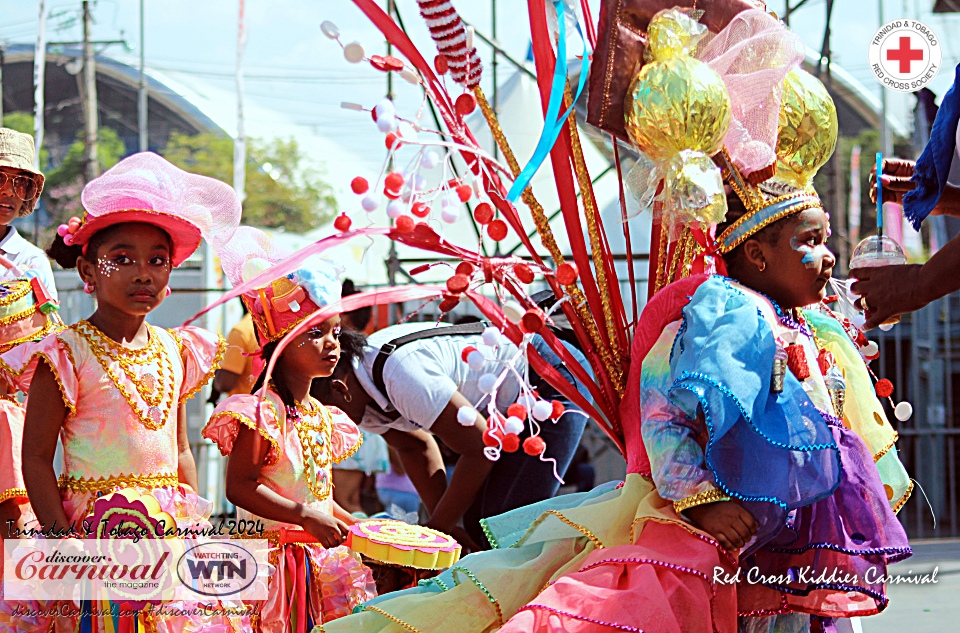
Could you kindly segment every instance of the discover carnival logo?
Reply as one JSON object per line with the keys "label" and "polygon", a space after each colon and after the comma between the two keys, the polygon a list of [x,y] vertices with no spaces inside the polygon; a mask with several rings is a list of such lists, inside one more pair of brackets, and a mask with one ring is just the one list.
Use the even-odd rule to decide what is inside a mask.
{"label": "discover carnival logo", "polygon": [[939,72],[942,59],[942,49],[939,38],[928,26],[916,20],[903,18],[891,21],[881,27],[870,42],[869,59],[872,71],[877,79],[884,87],[901,92],[915,92],[927,85]]}

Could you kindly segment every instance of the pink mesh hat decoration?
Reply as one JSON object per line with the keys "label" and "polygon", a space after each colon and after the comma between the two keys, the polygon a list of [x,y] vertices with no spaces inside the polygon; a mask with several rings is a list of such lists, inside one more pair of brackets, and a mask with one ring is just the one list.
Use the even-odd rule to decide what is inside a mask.
{"label": "pink mesh hat decoration", "polygon": [[[306,318],[321,308],[341,299],[340,269],[327,260],[312,256],[292,273],[280,276],[242,297],[250,312],[261,343],[279,340]],[[251,227],[239,227],[227,242],[217,247],[224,273],[234,287],[250,281],[284,261],[291,254],[278,246],[265,232]]]}
{"label": "pink mesh hat decoration", "polygon": [[154,153],[144,152],[129,156],[84,187],[81,198],[85,214],[82,219],[73,219],[59,231],[66,242],[85,246],[97,232],[115,224],[137,222],[154,225],[168,233],[173,244],[172,261],[175,268],[196,251],[204,238],[215,247],[228,240],[239,224],[241,213],[241,203],[230,186],[215,179],[186,172]]}

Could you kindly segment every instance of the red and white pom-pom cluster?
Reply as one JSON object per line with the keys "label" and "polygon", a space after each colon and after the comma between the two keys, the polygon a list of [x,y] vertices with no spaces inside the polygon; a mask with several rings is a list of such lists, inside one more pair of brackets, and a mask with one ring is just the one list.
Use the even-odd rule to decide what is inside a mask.
{"label": "red and white pom-pom cluster", "polygon": [[468,45],[466,28],[460,17],[449,0],[418,0],[421,15],[424,19],[441,55],[446,59],[453,80],[467,88],[471,89],[479,84],[482,71],[482,65],[476,48]]}

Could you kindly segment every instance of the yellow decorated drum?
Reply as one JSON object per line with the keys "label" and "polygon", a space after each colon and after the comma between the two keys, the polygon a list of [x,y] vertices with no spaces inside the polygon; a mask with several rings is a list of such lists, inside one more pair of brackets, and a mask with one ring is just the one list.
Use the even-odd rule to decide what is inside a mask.
{"label": "yellow decorated drum", "polygon": [[350,526],[346,544],[350,549],[367,557],[384,563],[417,569],[438,570],[449,568],[458,561],[461,553],[461,547],[457,541],[442,532],[425,527],[390,519],[376,519],[362,522]]}

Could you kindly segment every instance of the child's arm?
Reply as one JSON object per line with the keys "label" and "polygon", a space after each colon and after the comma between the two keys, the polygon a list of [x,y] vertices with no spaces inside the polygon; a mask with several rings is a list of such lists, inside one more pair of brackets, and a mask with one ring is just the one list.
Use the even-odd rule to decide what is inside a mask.
{"label": "child's arm", "polygon": [[358,522],[357,518],[348,512],[335,501],[333,501],[333,516],[347,525],[353,525]]}
{"label": "child's arm", "polygon": [[42,358],[38,363],[30,388],[24,425],[32,441],[22,443],[21,453],[23,476],[31,504],[43,530],[66,528],[69,524],[61,499],[53,464],[59,433],[68,412],[52,369]]}
{"label": "child's arm", "polygon": [[198,481],[195,461],[190,447],[187,426],[186,404],[181,404],[178,411],[177,430],[178,456],[178,477],[179,481],[191,487],[193,490],[198,492]]}
{"label": "child's arm", "polygon": [[339,519],[313,510],[300,503],[289,500],[262,484],[259,480],[269,447],[266,441],[255,431],[241,424],[227,463],[226,484],[226,496],[231,503],[265,519],[298,525],[317,539],[326,549],[340,546],[347,537],[347,526]]}
{"label": "child's arm", "polygon": [[710,471],[706,468],[704,454],[697,439],[704,428],[702,413],[693,421],[658,389],[649,389],[644,392],[642,432],[651,465],[651,472],[661,497],[674,502],[675,510],[695,525],[715,538],[725,550],[741,549],[756,531],[757,525],[753,516],[736,501],[731,500],[720,492]]}

